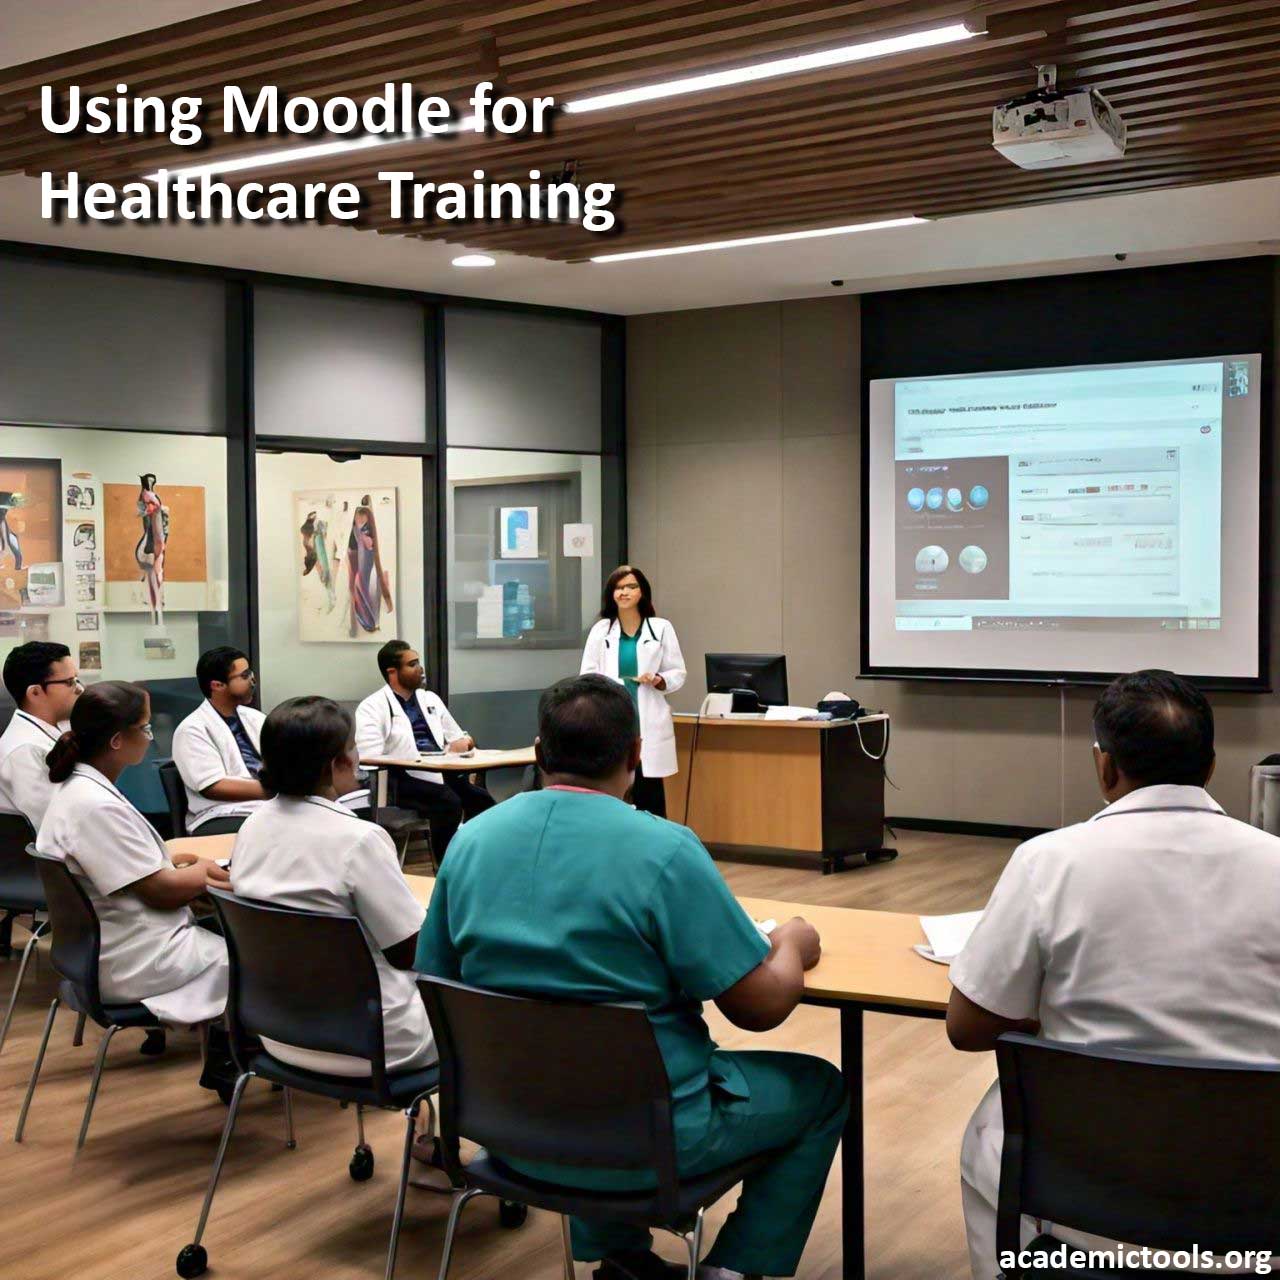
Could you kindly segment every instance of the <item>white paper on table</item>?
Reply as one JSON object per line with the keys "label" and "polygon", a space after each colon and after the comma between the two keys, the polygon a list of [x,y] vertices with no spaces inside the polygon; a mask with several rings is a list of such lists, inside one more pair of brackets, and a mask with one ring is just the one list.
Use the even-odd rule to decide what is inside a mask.
{"label": "white paper on table", "polygon": [[567,557],[590,558],[594,556],[594,526],[590,524],[576,523],[563,525],[563,554]]}
{"label": "white paper on table", "polygon": [[912,948],[921,956],[937,963],[948,964],[958,955],[968,941],[982,915],[980,911],[940,916],[920,916],[920,922],[928,940],[927,944],[917,944]]}

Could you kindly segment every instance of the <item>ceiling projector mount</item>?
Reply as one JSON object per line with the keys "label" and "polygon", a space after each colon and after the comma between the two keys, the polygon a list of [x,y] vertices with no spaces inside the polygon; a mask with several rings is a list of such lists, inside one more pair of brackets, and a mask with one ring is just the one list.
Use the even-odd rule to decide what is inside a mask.
{"label": "ceiling projector mount", "polygon": [[1057,65],[1045,64],[1037,67],[1037,89],[993,109],[993,147],[1009,160],[1023,169],[1047,169],[1103,162],[1124,157],[1127,133],[1125,122],[1098,91],[1087,88],[1065,91],[1057,89]]}

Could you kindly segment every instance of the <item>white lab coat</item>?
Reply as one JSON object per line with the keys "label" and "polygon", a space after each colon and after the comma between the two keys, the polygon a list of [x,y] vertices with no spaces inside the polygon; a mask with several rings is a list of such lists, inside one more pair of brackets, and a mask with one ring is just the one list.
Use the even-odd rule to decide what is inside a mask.
{"label": "white lab coat", "polygon": [[49,780],[46,759],[49,752],[67,726],[65,722],[57,729],[19,709],[14,714],[0,739],[0,812],[24,814],[37,833],[53,794],[54,786]]}
{"label": "white lab coat", "polygon": [[[1045,1038],[1150,1054],[1280,1064],[1280,839],[1227,816],[1202,787],[1164,785],[1137,789],[1084,822],[1037,837],[1015,850],[968,944],[950,966],[951,983],[977,1005],[1008,1019],[1038,1019]],[[995,1216],[1003,1135],[998,1082],[978,1106],[963,1137],[961,1171],[972,1266],[976,1280],[995,1276]],[[1071,1243],[1097,1241],[1059,1227],[1054,1233]]]}
{"label": "white lab coat", "polygon": [[229,982],[226,942],[214,933],[197,927],[188,908],[162,910],[148,906],[128,887],[149,875],[173,864],[163,841],[147,820],[105,776],[81,762],[66,782],[56,787],[37,838],[37,853],[64,862],[88,893],[100,920],[99,978],[104,1003],[142,1002],[159,1019],[175,1026],[188,1026],[220,1017],[225,1007]]}
{"label": "white lab coat", "polygon": [[[394,969],[381,952],[419,931],[425,916],[404,878],[392,840],[380,827],[356,817],[341,805],[319,797],[298,798],[278,796],[264,803],[245,823],[237,835],[230,866],[233,891],[239,895],[297,909],[356,916],[369,939],[381,990],[386,1063],[389,1070],[421,1069],[436,1062],[436,1052],[426,1010],[411,972]],[[335,1075],[369,1076],[369,1062],[355,1056],[310,1050],[263,1040],[270,1052],[294,1065]]]}
{"label": "white lab coat", "polygon": [[[419,755],[412,726],[398,699],[388,685],[363,699],[357,708],[355,720],[356,747],[361,758],[386,757],[401,759],[416,759]],[[419,688],[416,698],[434,738],[444,751],[451,743],[467,735],[452,716],[443,702],[435,693]],[[443,784],[443,775],[438,772],[408,770],[408,776],[428,783]]]}
{"label": "white lab coat", "polygon": [[[646,778],[661,778],[673,775],[678,771],[673,718],[666,697],[679,690],[686,681],[685,663],[674,628],[669,621],[655,616],[642,622],[637,647],[637,675],[658,674],[665,680],[666,691],[660,691],[651,685],[638,685],[638,705],[642,750],[641,765]],[[601,674],[616,681],[620,680],[618,669],[620,626],[617,620],[599,619],[589,632],[582,657],[580,674]]]}
{"label": "white lab coat", "polygon": [[[188,810],[187,830],[194,835],[202,824],[216,818],[246,816],[254,812],[264,800],[221,801],[204,796],[201,790],[223,779],[253,780],[231,730],[210,702],[206,700],[180,723],[173,736],[172,749],[174,762],[185,784]],[[239,718],[252,744],[260,752],[260,735],[265,716],[253,707],[238,707]]]}

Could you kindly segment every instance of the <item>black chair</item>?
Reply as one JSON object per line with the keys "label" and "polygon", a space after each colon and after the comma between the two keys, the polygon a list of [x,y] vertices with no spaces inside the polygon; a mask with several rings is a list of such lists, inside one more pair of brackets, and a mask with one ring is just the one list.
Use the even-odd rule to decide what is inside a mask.
{"label": "black chair", "polygon": [[[670,1232],[686,1242],[689,1280],[696,1276],[705,1209],[773,1157],[767,1152],[683,1181],[677,1169],[669,1080],[649,1019],[639,1004],[586,1004],[513,997],[430,977],[420,980],[440,1055],[440,1120],[445,1169],[458,1187],[450,1213],[439,1276],[446,1279],[461,1208],[476,1195],[491,1195],[561,1214],[566,1280],[574,1276],[567,1219],[572,1216],[623,1221]],[[652,1190],[592,1191],[553,1184],[519,1173],[505,1163],[505,1158],[638,1172],[655,1178]],[[465,1166],[459,1162],[459,1140],[465,1138],[487,1149]]]}
{"label": "black chair", "polygon": [[[1231,1250],[1280,1249],[1280,1067],[1173,1058],[1051,1042],[1011,1032],[997,1042],[1004,1131],[997,1223],[997,1257],[1019,1253],[1022,1215],[1125,1243],[1174,1252],[1197,1246],[1220,1257]],[[1008,1280],[1020,1277],[1068,1276],[1112,1280],[1116,1269],[1056,1270],[1030,1268],[1003,1272]],[[1049,1233],[1035,1238],[1027,1251],[1045,1255],[1063,1244]],[[1191,1272],[1166,1270],[1142,1275],[1181,1276]]]}
{"label": "black chair", "polygon": [[[239,1073],[194,1238],[177,1256],[176,1273],[187,1280],[205,1273],[208,1258],[201,1241],[246,1083],[256,1076],[292,1089],[355,1105],[359,1140],[348,1169],[353,1180],[364,1181],[373,1175],[374,1157],[364,1138],[362,1107],[404,1109],[406,1129],[387,1263],[388,1279],[394,1271],[416,1120],[422,1102],[438,1090],[437,1067],[394,1073],[386,1071],[380,983],[369,945],[357,918],[286,908],[210,890],[228,944],[230,977],[227,1017],[232,1053]],[[261,1037],[310,1050],[358,1056],[371,1062],[368,1078],[333,1076],[290,1065],[261,1048]]]}
{"label": "black chair", "polygon": [[[93,1066],[90,1089],[76,1145],[78,1151],[85,1142],[109,1045],[116,1032],[122,1029],[156,1030],[163,1026],[142,1003],[104,1004],[99,987],[100,922],[88,895],[62,861],[33,854],[42,884],[52,930],[51,963],[62,980],[50,1007],[13,1140],[21,1143],[31,1102],[37,1084],[56,1014],[61,1003],[105,1029]],[[77,1045],[81,1027],[77,1026]]]}
{"label": "black chair", "polygon": [[431,834],[429,820],[412,809],[396,805],[396,785],[398,774],[396,770],[387,770],[387,784],[388,804],[379,804],[380,770],[371,768],[369,775],[370,820],[383,828],[395,843],[400,864],[404,865],[409,845],[415,836],[421,836],[425,842],[433,875],[438,869]]}
{"label": "black chair", "polygon": [[10,920],[16,916],[31,915],[31,933],[22,955],[3,1022],[0,1026],[0,1053],[5,1043],[21,988],[35,944],[47,930],[47,910],[44,891],[36,865],[27,849],[35,839],[35,833],[26,817],[20,814],[0,813],[0,911]]}
{"label": "black chair", "polygon": [[157,769],[168,807],[173,838],[186,836],[187,803],[185,786],[175,762],[170,757],[157,760]]}

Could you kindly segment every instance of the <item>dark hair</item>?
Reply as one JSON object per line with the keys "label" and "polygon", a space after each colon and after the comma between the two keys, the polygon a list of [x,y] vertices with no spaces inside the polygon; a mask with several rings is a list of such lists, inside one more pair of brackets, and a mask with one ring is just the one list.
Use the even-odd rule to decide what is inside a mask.
{"label": "dark hair", "polygon": [[398,669],[401,655],[413,648],[408,643],[400,639],[391,639],[380,647],[377,656],[379,670],[383,677],[384,681],[388,681],[387,673],[388,669]]}
{"label": "dark hair", "polygon": [[70,656],[70,649],[64,644],[41,641],[30,641],[16,647],[6,656],[3,667],[3,683],[11,698],[20,707],[25,699],[29,686],[42,683],[47,678],[54,663]]}
{"label": "dark hair", "polygon": [[1165,784],[1204,786],[1214,762],[1214,723],[1212,710],[1205,696],[1187,680],[1165,670],[1144,670],[1118,677],[1107,687],[1095,705],[1092,724],[1099,748],[1111,755],[1119,771],[1138,786]]}
{"label": "dark hair", "polygon": [[544,691],[539,702],[539,763],[543,773],[571,775],[588,779],[605,779],[626,760],[639,735],[635,705],[623,686],[599,674],[587,674],[561,680]]}
{"label": "dark hair", "polygon": [[230,646],[218,646],[203,653],[198,660],[196,668],[196,678],[203,696],[209,698],[213,681],[227,683],[234,663],[241,659],[247,660],[247,655],[238,649]]}
{"label": "dark hair", "polygon": [[266,790],[289,796],[301,797],[313,794],[319,786],[326,768],[346,747],[352,736],[352,718],[346,710],[328,697],[311,695],[286,700],[272,710],[262,725],[260,743],[263,766],[260,777]]}
{"label": "dark hair", "polygon": [[70,714],[70,730],[60,737],[45,758],[51,782],[58,783],[65,781],[76,764],[100,754],[114,735],[136,724],[146,705],[148,697],[147,690],[140,685],[122,681],[107,681],[91,685],[78,697]]}
{"label": "dark hair", "polygon": [[646,619],[655,616],[656,611],[652,602],[652,593],[649,581],[644,573],[634,566],[624,564],[617,567],[609,576],[604,586],[600,615],[602,619],[615,620],[618,616],[618,609],[613,593],[618,582],[627,575],[633,575],[640,587],[641,596],[638,608],[641,617]]}

